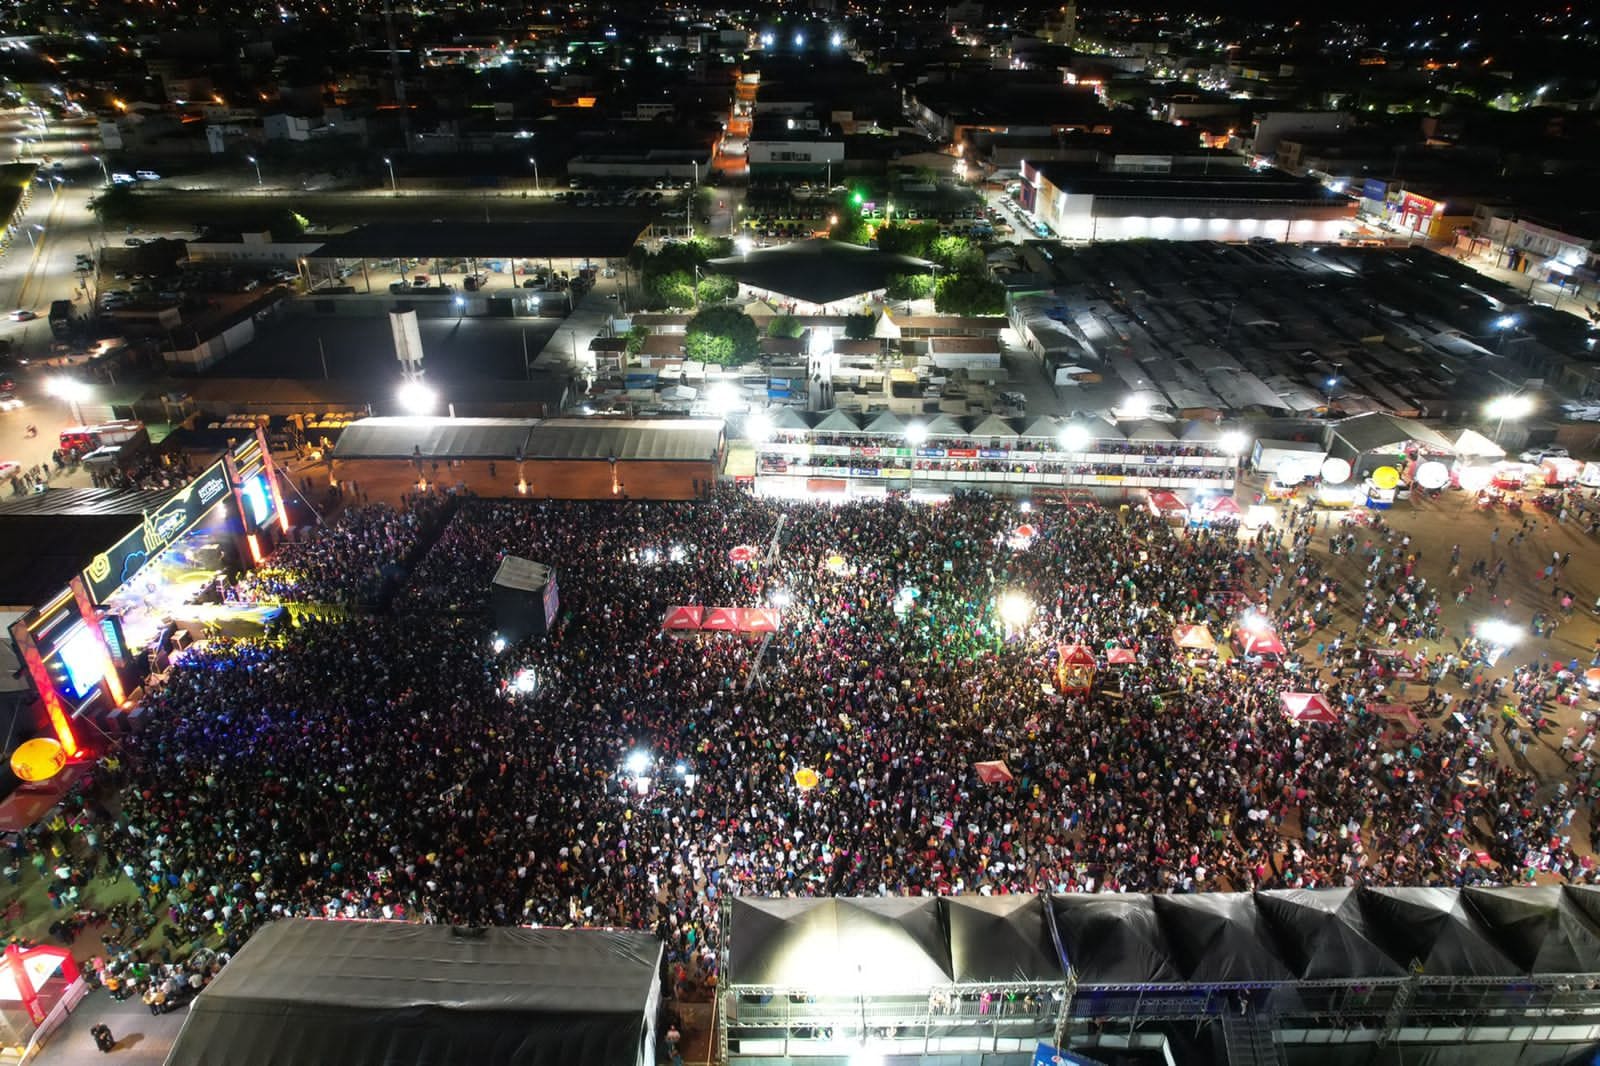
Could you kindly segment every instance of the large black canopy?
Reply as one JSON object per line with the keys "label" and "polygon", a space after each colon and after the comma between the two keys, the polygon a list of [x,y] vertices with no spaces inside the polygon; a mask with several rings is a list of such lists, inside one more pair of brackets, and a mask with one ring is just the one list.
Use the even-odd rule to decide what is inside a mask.
{"label": "large black canopy", "polygon": [[1053,896],[1049,901],[1067,962],[1073,967],[1081,982],[1109,984],[1176,983],[1184,979],[1173,959],[1150,896],[1139,894],[1085,894]]}
{"label": "large black canopy", "polygon": [[403,1066],[440,1063],[471,1063],[475,1066],[563,1066],[577,1062],[653,1066],[652,1019],[659,996],[660,943],[653,935],[630,932],[504,928],[459,931],[448,926],[288,919],[261,928],[194,1003],[166,1061],[167,1066]]}
{"label": "large black canopy", "polygon": [[894,897],[799,899],[738,898],[733,901],[729,945],[729,976],[734,984],[817,990],[846,994],[920,991],[952,982],[950,948],[941,925],[938,899]]}
{"label": "large black canopy", "polygon": [[940,901],[948,930],[953,977],[959,982],[988,983],[1060,982],[1065,972],[1051,933],[1043,897],[1028,895],[946,897]]}

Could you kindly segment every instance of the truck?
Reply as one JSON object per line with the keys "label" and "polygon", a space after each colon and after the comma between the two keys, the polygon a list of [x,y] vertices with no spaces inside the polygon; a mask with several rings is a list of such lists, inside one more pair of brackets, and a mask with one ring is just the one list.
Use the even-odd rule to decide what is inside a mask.
{"label": "truck", "polygon": [[1250,464],[1259,472],[1287,485],[1293,485],[1318,476],[1327,454],[1326,448],[1313,442],[1265,439],[1258,439],[1254,444]]}
{"label": "truck", "polygon": [[73,305],[71,300],[59,299],[51,303],[49,313],[49,321],[53,336],[63,336],[70,328],[72,320]]}

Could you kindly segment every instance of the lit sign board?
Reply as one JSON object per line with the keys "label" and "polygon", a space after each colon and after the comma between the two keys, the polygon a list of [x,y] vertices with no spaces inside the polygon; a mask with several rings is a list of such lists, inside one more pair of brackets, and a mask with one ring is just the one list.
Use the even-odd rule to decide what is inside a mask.
{"label": "lit sign board", "polygon": [[215,503],[228,495],[229,485],[225,466],[220,460],[207,469],[168,502],[146,516],[141,526],[123,537],[110,548],[96,556],[83,574],[87,589],[96,603],[103,603],[116,589],[136,575],[148,562],[193,527]]}

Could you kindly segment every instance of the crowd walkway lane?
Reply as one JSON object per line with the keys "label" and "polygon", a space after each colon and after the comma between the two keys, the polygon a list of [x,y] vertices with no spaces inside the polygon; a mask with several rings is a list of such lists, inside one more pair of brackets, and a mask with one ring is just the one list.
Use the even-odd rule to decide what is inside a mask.
{"label": "crowd walkway lane", "polygon": [[621,314],[621,279],[598,277],[595,285],[577,304],[530,363],[534,372],[582,374],[585,368],[592,368],[593,363],[588,355],[590,343],[596,338],[608,335],[611,320]]}
{"label": "crowd walkway lane", "polygon": [[[162,1066],[187,1016],[187,1007],[160,1015],[153,1015],[137,996],[118,1002],[101,988],[88,995],[30,1059],[30,1066],[102,1066],[109,1062],[122,1066]],[[89,1029],[100,1023],[107,1025],[118,1044],[109,1055],[98,1050]]]}

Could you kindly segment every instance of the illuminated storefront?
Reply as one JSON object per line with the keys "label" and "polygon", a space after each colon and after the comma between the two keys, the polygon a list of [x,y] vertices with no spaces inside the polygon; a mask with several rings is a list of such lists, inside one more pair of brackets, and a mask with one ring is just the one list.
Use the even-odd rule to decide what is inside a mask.
{"label": "illuminated storefront", "polygon": [[118,707],[149,672],[147,650],[178,614],[205,596],[217,575],[233,566],[252,567],[265,558],[289,524],[272,461],[259,430],[211,465],[159,507],[145,514],[141,523],[99,554],[58,594],[14,623],[10,633],[38,692],[51,730],[69,756],[79,755],[82,746],[71,720],[92,711]]}

